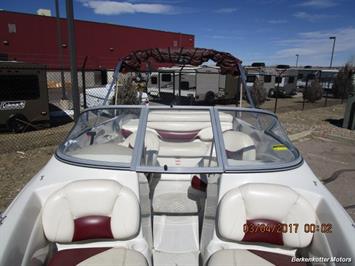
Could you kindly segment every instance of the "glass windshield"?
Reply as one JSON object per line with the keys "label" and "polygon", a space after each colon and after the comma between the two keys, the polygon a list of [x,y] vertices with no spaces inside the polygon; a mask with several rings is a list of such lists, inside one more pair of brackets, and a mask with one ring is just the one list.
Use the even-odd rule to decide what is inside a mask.
{"label": "glass windshield", "polygon": [[147,122],[145,129],[145,135],[142,155],[140,164],[147,169],[151,167],[156,167],[168,172],[173,169],[182,169],[189,168],[202,169],[215,168],[219,166],[216,153],[215,140],[212,128],[211,115],[210,110],[182,110],[175,109],[171,110],[152,110],[148,113]]}
{"label": "glass windshield", "polygon": [[[234,111],[220,110],[219,115],[223,141],[224,144],[223,149],[227,165],[237,169],[242,167],[253,168],[264,168],[273,165],[281,165],[295,160],[298,156],[298,152],[291,143],[277,119],[272,115],[265,113],[232,110]],[[226,116],[232,117],[231,121],[225,121]]]}
{"label": "glass windshield", "polygon": [[107,163],[112,163],[128,167],[130,167],[133,151],[135,139],[133,133],[137,131],[139,121],[141,113],[141,108],[116,108],[114,109],[97,109],[85,112],[81,115],[66,141],[60,148],[65,155],[84,160],[98,163],[102,162]]}
{"label": "glass windshield", "polygon": [[278,169],[295,165],[302,161],[298,152],[291,143],[275,116],[266,112],[253,109],[199,107],[193,108],[173,107],[145,107],[139,106],[125,107],[115,107],[89,110],[82,113],[66,141],[58,148],[57,155],[62,159],[79,164],[117,168],[128,168],[137,172],[184,173],[221,173],[227,170],[237,172],[241,171]]}

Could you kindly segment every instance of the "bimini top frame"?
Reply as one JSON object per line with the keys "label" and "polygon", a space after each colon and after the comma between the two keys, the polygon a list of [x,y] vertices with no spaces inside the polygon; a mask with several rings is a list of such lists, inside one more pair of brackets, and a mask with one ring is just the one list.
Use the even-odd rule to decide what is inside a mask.
{"label": "bimini top frame", "polygon": [[115,69],[112,82],[104,101],[104,105],[108,103],[109,96],[117,81],[120,73],[135,72],[140,71],[142,63],[148,63],[152,60],[158,63],[168,63],[184,65],[191,65],[198,66],[212,59],[221,70],[221,74],[230,74],[236,76],[240,76],[242,83],[247,95],[251,107],[255,107],[249,90],[246,84],[246,75],[244,69],[241,64],[243,62],[229,53],[217,51],[212,49],[198,48],[168,48],[164,49],[158,48],[152,48],[150,49],[133,51],[118,63]]}

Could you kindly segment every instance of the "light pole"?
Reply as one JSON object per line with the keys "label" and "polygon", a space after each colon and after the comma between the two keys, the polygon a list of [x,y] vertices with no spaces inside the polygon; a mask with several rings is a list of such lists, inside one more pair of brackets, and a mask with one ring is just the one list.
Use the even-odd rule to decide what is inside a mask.
{"label": "light pole", "polygon": [[298,67],[299,54],[296,54],[296,67]]}
{"label": "light pole", "polygon": [[330,68],[332,68],[333,59],[335,46],[336,38],[335,36],[328,37],[330,38],[328,39],[333,40],[333,43],[331,57],[330,64]]}
{"label": "light pole", "polygon": [[[332,68],[333,59],[335,46],[336,38],[335,36],[328,37],[330,38],[328,39],[333,40],[332,53],[331,52],[330,68]],[[328,82],[327,87],[325,101],[325,106],[327,106],[328,92],[328,91],[330,88],[330,82]]]}
{"label": "light pole", "polygon": [[74,17],[73,4],[73,0],[66,0],[66,4],[68,32],[68,37],[70,53],[71,78],[72,93],[72,97],[74,113],[74,120],[77,121],[77,119],[80,113],[80,97],[78,87],[77,69],[76,54],[76,45],[75,34]]}
{"label": "light pole", "polygon": [[65,84],[64,69],[63,71],[64,66],[63,59],[63,49],[62,44],[61,29],[61,25],[59,7],[59,0],[55,0],[56,21],[57,31],[57,45],[59,52],[59,56],[61,79],[62,95],[62,99],[65,100],[67,99]]}

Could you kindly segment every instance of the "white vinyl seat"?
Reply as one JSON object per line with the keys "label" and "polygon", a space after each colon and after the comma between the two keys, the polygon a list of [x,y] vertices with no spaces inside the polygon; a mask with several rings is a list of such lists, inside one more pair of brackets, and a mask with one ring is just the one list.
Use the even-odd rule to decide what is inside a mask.
{"label": "white vinyl seat", "polygon": [[226,153],[228,159],[241,160],[255,160],[256,158],[256,147],[252,138],[243,132],[228,130],[223,133],[223,138],[225,146]]}
{"label": "white vinyl seat", "polygon": [[[69,245],[68,249],[61,250],[54,254],[50,260],[48,265],[52,266],[63,265],[69,266],[74,265],[99,265],[94,262],[100,260],[108,266],[115,265],[148,265],[147,261],[141,253],[131,249],[103,247],[78,248],[77,243],[97,242],[100,240],[127,240],[135,238],[140,233],[140,208],[138,200],[135,194],[128,188],[113,180],[82,180],[69,183],[51,195],[47,200],[43,208],[42,221],[44,233],[48,241],[56,243]],[[73,243],[73,248],[69,248],[71,243]]]}
{"label": "white vinyl seat", "polygon": [[[290,188],[282,185],[258,183],[249,183],[233,189],[225,193],[218,205],[218,212],[216,228],[216,234],[220,240],[224,241],[223,248],[213,254],[209,259],[208,266],[224,265],[228,266],[241,265],[295,265],[291,261],[291,257],[281,254],[276,250],[285,249],[289,250],[294,249],[304,248],[310,245],[313,237],[313,233],[306,233],[303,229],[305,224],[313,224],[317,221],[314,209],[302,195]],[[290,224],[298,224],[298,232],[287,230],[283,233],[281,228],[283,224],[286,224],[288,230]],[[262,224],[266,228],[270,228],[270,230],[256,230],[254,229]],[[260,247],[258,250],[249,249],[249,245],[256,245]],[[235,248],[235,243],[241,248]]]}

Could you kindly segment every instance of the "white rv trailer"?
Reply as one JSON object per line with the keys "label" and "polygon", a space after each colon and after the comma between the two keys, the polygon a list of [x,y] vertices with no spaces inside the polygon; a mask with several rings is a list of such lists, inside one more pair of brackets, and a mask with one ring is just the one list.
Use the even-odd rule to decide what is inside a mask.
{"label": "white rv trailer", "polygon": [[319,77],[319,69],[313,68],[299,68],[298,70],[297,81],[296,86],[297,84],[297,89],[299,89],[299,91],[303,91],[303,90],[306,86],[307,83],[307,87],[318,75]]}
{"label": "white rv trailer", "polygon": [[249,87],[253,87],[255,81],[258,77],[262,82],[263,80],[263,87],[265,88],[266,92],[269,97],[273,97],[275,94],[275,78],[277,74],[275,70],[271,68],[259,67],[246,67],[247,75],[247,86]]}
{"label": "white rv trailer", "polygon": [[332,90],[334,81],[339,71],[338,69],[320,68],[306,68],[302,69],[298,69],[297,86],[298,89],[303,89],[306,87],[306,83],[308,83],[308,87],[312,81],[316,79],[319,80],[320,83],[322,87],[323,91],[328,93],[333,91]]}
{"label": "white rv trailer", "polygon": [[285,69],[276,67],[275,72],[276,70],[275,85],[276,91],[278,91],[280,96],[288,96],[295,95],[297,91],[297,81],[296,83],[298,71],[296,68],[289,68]]}
{"label": "white rv trailer", "polygon": [[237,81],[234,78],[232,83],[228,76],[219,74],[219,67],[202,65],[204,66],[184,66],[162,67],[158,69],[158,72],[153,72],[149,77],[147,89],[148,95],[155,97],[173,96],[172,95],[191,98],[196,101],[204,101],[208,103],[213,103],[216,99],[221,98],[228,94],[227,90],[233,90],[226,87],[233,87],[236,92]]}
{"label": "white rv trailer", "polygon": [[321,69],[319,75],[319,79],[322,86],[324,92],[332,92],[334,81],[337,76],[339,72],[339,70],[337,69]]}

